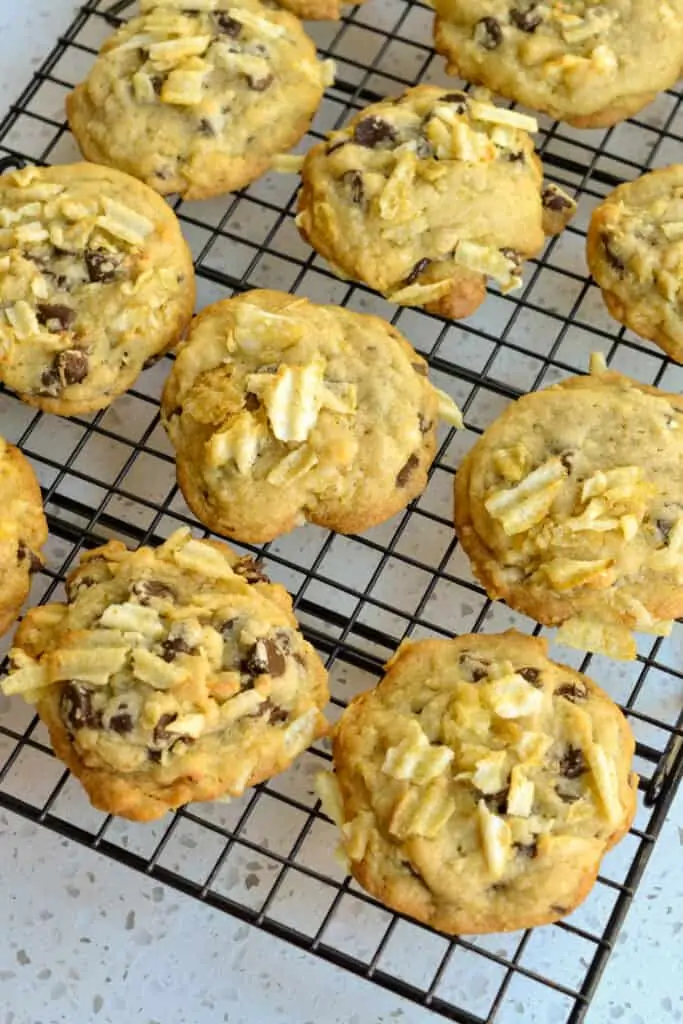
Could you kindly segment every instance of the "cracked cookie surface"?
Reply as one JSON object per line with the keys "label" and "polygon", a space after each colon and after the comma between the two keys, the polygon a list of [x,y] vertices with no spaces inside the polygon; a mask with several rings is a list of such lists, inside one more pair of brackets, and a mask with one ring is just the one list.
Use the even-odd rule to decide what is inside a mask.
{"label": "cracked cookie surface", "polygon": [[331,63],[317,61],[315,47],[293,14],[263,6],[255,0],[218,0],[208,3],[189,0],[180,4],[146,4],[147,12],[127,23],[105,42],[87,78],[66,98],[70,127],[87,159],[118,167],[139,178],[162,194],[179,193],[187,199],[199,199],[241,188],[267,171],[274,155],[290,148],[303,136],[331,78]]}
{"label": "cracked cookie surface", "polygon": [[435,47],[448,61],[448,72],[483,85],[504,96],[581,128],[606,127],[630,116],[653,100],[659,92],[674,84],[683,69],[682,0],[583,0],[539,2],[520,0],[435,0]]}
{"label": "cracked cookie surface", "polygon": [[551,922],[571,912],[586,897],[596,877],[602,855],[627,831],[635,813],[637,777],[629,771],[635,743],[627,722],[615,704],[589,678],[548,659],[545,641],[511,631],[501,635],[466,635],[453,640],[428,640],[404,643],[387,666],[387,673],[375,689],[355,697],[342,715],[333,735],[333,773],[317,777],[323,808],[342,830],[341,848],[356,879],[381,902],[445,932],[458,934],[514,930]]}
{"label": "cracked cookie surface", "polygon": [[561,625],[558,641],[618,657],[633,658],[636,650],[631,630],[666,635],[683,611],[683,399],[612,372],[599,372],[568,379],[550,388],[521,397],[490,425],[457,470],[455,486],[455,525],[461,543],[487,593],[546,625]]}
{"label": "cracked cookie surface", "polygon": [[179,340],[191,318],[195,295],[193,261],[173,211],[157,194],[138,181],[118,171],[87,163],[49,167],[30,167],[0,176],[0,379],[29,404],[64,415],[98,410],[132,386],[145,364],[161,355]]}
{"label": "cracked cookie surface", "polygon": [[358,113],[343,130],[334,132],[308,152],[302,166],[297,223],[302,234],[340,275],[364,282],[398,304],[424,307],[446,317],[458,318],[471,315],[485,298],[487,279],[495,280],[504,292],[520,286],[524,258],[537,254],[544,242],[544,231],[558,233],[575,210],[574,202],[557,190],[543,188],[541,165],[528,132],[537,130],[534,119],[514,111],[504,110],[460,91],[419,85],[396,99],[383,100]]}
{"label": "cracked cookie surface", "polygon": [[115,540],[86,554],[67,580],[67,602],[29,610],[14,639],[9,673],[1,683],[6,694],[19,693],[35,704],[49,731],[55,752],[81,781],[95,807],[136,820],[151,820],[188,801],[240,795],[245,789],[285,769],[294,758],[327,730],[321,711],[328,699],[326,672],[318,656],[298,630],[287,591],[268,581],[252,558],[240,558],[223,543],[194,540],[187,529],[177,531],[162,546],[131,551]]}
{"label": "cracked cookie surface", "polygon": [[607,308],[616,319],[640,335],[657,343],[676,361],[683,362],[683,165],[672,165],[620,186],[593,212],[587,237],[587,259],[591,273],[602,291]]}
{"label": "cracked cookie surface", "polygon": [[0,588],[0,634],[6,632],[16,619],[21,607],[29,592],[31,574],[39,570],[42,564],[40,549],[47,539],[48,531],[43,508],[41,491],[31,465],[19,449],[0,438],[0,574],[2,581]]}
{"label": "cracked cookie surface", "polygon": [[162,398],[162,420],[175,447],[178,479],[189,505],[201,521],[222,534],[254,543],[272,539],[307,520],[343,532],[356,532],[389,518],[423,490],[436,449],[436,429],[439,416],[458,426],[461,417],[452,400],[428,381],[426,363],[394,327],[381,319],[339,307],[315,305],[302,298],[274,291],[258,290],[209,306],[195,319],[166,384]]}

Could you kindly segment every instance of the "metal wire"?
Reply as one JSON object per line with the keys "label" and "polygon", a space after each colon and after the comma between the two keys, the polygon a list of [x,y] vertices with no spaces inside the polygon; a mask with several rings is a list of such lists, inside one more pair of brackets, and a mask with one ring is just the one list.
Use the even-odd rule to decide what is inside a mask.
{"label": "metal wire", "polygon": [[[605,350],[610,364],[649,382],[679,390],[683,375],[658,349],[623,330],[603,312],[582,260],[586,212],[614,186],[672,158],[682,142],[681,96],[671,90],[649,111],[614,129],[582,133],[543,119],[539,152],[550,177],[578,193],[581,215],[531,266],[519,296],[490,295],[482,311],[465,324],[453,325],[417,312],[395,309],[360,286],[342,284],[298,238],[293,223],[296,186],[292,180],[271,177],[221,201],[174,204],[194,252],[202,302],[261,285],[381,313],[399,325],[429,360],[433,377],[462,402],[468,431],[443,433],[426,494],[390,523],[361,537],[341,538],[312,527],[262,548],[271,575],[289,585],[304,632],[326,658],[331,675],[333,716],[357,690],[373,685],[402,637],[496,630],[505,624],[544,634],[540,627],[490,601],[473,579],[453,533],[449,502],[453,476],[463,452],[509,399],[584,369],[590,349]],[[524,997],[552,1010],[552,1019],[573,1024],[582,1020],[683,773],[682,672],[676,666],[681,626],[670,639],[641,644],[638,660],[627,669],[593,656],[576,659],[577,666],[592,673],[623,707],[638,738],[639,811],[631,833],[607,860],[586,906],[536,939],[532,931],[486,939],[447,939],[381,907],[341,872],[333,858],[334,832],[313,794],[310,775],[330,758],[323,744],[302,757],[294,768],[229,805],[190,805],[160,824],[135,827],[89,809],[76,784],[51,754],[45,731],[35,716],[15,703],[0,721],[0,805],[120,861],[462,1024],[504,1022]],[[41,480],[51,534],[49,567],[35,578],[32,599],[46,601],[59,596],[62,579],[81,551],[116,536],[130,545],[159,542],[181,523],[198,526],[177,493],[170,450],[159,427],[158,399],[165,359],[108,411],[64,421],[30,410],[8,392],[0,392],[4,431],[31,459]],[[368,103],[420,81],[447,81],[429,43],[429,9],[411,0],[376,0],[352,11],[339,23],[311,26],[321,52],[338,62],[338,78],[324,102],[307,144]],[[63,96],[81,76],[105,35],[130,14],[130,0],[107,5],[92,1],[80,11],[0,125],[0,168],[77,158],[62,115]]]}

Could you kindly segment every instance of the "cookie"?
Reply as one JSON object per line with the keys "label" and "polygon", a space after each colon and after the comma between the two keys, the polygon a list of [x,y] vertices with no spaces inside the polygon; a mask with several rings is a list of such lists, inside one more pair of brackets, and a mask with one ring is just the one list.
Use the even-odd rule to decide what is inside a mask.
{"label": "cookie", "polygon": [[50,167],[30,167],[0,176],[0,379],[26,402],[49,412],[68,415],[101,409],[132,386],[142,369],[179,340],[191,318],[195,296],[192,258],[172,209],[149,188],[121,172],[86,163]]}
{"label": "cookie", "polygon": [[514,403],[486,430],[457,471],[455,486],[455,524],[462,546],[471,559],[472,569],[489,594],[546,625],[561,625],[558,641],[621,658],[634,658],[636,649],[631,630],[667,635],[673,620],[683,612],[683,399],[610,372],[595,372],[525,396]]}
{"label": "cookie", "polygon": [[162,194],[178,193],[187,199],[205,198],[246,186],[268,170],[274,155],[295,145],[304,134],[331,78],[332,62],[318,62],[314,46],[296,18],[288,12],[264,7],[255,0],[183,0],[158,7],[150,3],[142,5],[148,12],[124,25],[105,42],[87,78],[66,99],[69,124],[85,157],[96,162],[115,166],[134,175]]}
{"label": "cookie", "polygon": [[327,675],[318,655],[299,633],[288,593],[281,586],[271,583],[251,557],[238,557],[226,544],[192,539],[188,529],[179,530],[157,549],[144,547],[132,552],[115,540],[86,554],[67,580],[67,601],[30,610],[14,638],[9,674],[2,681],[3,690],[36,703],[39,715],[48,727],[55,752],[81,781],[94,805],[101,810],[136,820],[151,820],[184,803],[242,794],[245,789],[283,770],[328,727],[320,711],[328,700]]}
{"label": "cookie", "polygon": [[355,697],[343,714],[334,732],[333,773],[317,779],[324,809],[342,829],[342,846],[352,874],[364,888],[384,904],[449,934],[513,931],[551,922],[567,915],[584,900],[596,879],[602,855],[627,832],[635,813],[637,776],[629,771],[635,742],[624,716],[606,694],[587,677],[548,659],[545,641],[510,631],[501,635],[466,635],[453,640],[427,640],[402,644],[377,688]]}
{"label": "cookie", "polygon": [[15,621],[30,589],[30,578],[32,573],[38,571],[42,565],[40,549],[47,539],[48,529],[44,514],[40,488],[30,464],[19,449],[0,438],[0,574],[2,581],[0,588],[0,634],[5,633]]}
{"label": "cookie", "polygon": [[379,318],[332,306],[320,306],[281,292],[256,290],[208,307],[194,320],[187,339],[166,382],[162,398],[162,421],[176,450],[178,482],[191,509],[202,522],[220,534],[255,543],[270,540],[307,520],[344,533],[361,531],[390,517],[424,489],[436,448],[436,426],[439,415],[459,426],[461,415],[450,398],[432,386],[427,377],[427,365],[395,328]]}
{"label": "cookie", "polygon": [[499,108],[464,93],[431,86],[417,86],[396,99],[383,100],[358,113],[344,130],[333,132],[309,151],[302,165],[297,224],[303,236],[342,276],[361,281],[399,305],[420,306],[445,317],[459,318],[472,314],[485,298],[487,278],[495,280],[504,292],[520,286],[524,259],[537,253],[544,246],[544,194],[555,209],[545,220],[545,227],[559,229],[574,211],[574,202],[564,196],[565,216],[561,216],[558,189],[552,195],[543,188],[541,165],[528,132],[538,128],[534,119],[520,113]]}
{"label": "cookie", "polygon": [[435,48],[447,58],[447,72],[481,84],[504,96],[580,128],[607,127],[633,114],[651,102],[658,93],[674,84],[683,69],[683,0],[601,0],[574,0],[570,3],[545,3],[532,0],[435,0]]}
{"label": "cookie", "polygon": [[643,337],[655,342],[676,361],[683,362],[683,165],[674,165],[653,172],[617,188],[593,212],[587,238],[587,259],[593,277],[602,290],[604,300],[611,314],[619,321]]}

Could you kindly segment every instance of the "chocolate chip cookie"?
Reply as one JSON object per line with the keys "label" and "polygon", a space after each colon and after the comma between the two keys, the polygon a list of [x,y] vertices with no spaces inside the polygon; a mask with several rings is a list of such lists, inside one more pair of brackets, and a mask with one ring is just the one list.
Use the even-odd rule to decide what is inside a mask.
{"label": "chocolate chip cookie", "polygon": [[447,58],[449,72],[485,86],[502,95],[581,128],[607,127],[633,114],[652,101],[658,93],[674,84],[683,70],[683,0],[573,0],[569,3],[528,0],[436,0],[435,47]]}
{"label": "chocolate chip cookie", "polygon": [[82,783],[97,808],[135,820],[151,820],[188,801],[241,795],[245,789],[285,769],[327,727],[320,710],[328,699],[326,672],[317,654],[299,633],[288,593],[280,586],[269,582],[252,558],[240,558],[224,544],[193,539],[186,528],[173,534],[161,547],[129,551],[118,541],[84,554],[78,568],[67,577],[67,602],[35,608],[28,613],[15,636],[10,671],[1,684],[6,694],[20,694],[35,704],[48,728],[55,751]]}
{"label": "chocolate chip cookie", "polygon": [[310,149],[303,163],[297,223],[302,234],[339,274],[363,282],[400,305],[421,306],[445,317],[459,318],[472,314],[485,298],[487,278],[495,280],[504,292],[520,286],[524,259],[537,253],[544,243],[544,228],[557,233],[574,211],[573,200],[543,186],[541,165],[528,132],[536,130],[536,120],[518,112],[502,109],[464,93],[431,86],[417,86],[396,99],[383,100],[358,113],[344,130],[329,133],[326,140]]}
{"label": "chocolate chip cookie", "polygon": [[621,658],[634,658],[636,650],[631,630],[665,635],[683,611],[683,399],[610,372],[595,372],[519,398],[486,430],[457,471],[455,487],[455,524],[462,545],[471,560],[473,570],[490,595],[549,626],[560,625],[558,641]]}
{"label": "chocolate chip cookie", "polygon": [[195,295],[192,258],[172,209],[150,189],[122,172],[86,163],[63,166],[27,168],[0,176],[0,379],[28,403],[52,413],[67,415],[101,409],[131,386],[147,362],[158,357],[178,341],[191,318]]}
{"label": "chocolate chip cookie", "polygon": [[128,22],[106,41],[88,77],[66,100],[70,126],[86,158],[132,173],[162,194],[178,193],[188,199],[204,198],[246,186],[269,169],[273,155],[290,148],[303,136],[331,78],[331,63],[317,61],[314,45],[294,16],[282,10],[263,7],[257,0],[194,0],[181,4],[150,5],[147,13]]}
{"label": "chocolate chip cookie", "polygon": [[683,362],[683,165],[674,165],[653,172],[616,188],[593,213],[587,239],[587,259],[593,277],[602,290],[604,300],[611,314],[622,323],[640,335],[657,343],[676,361]]}
{"label": "chocolate chip cookie", "polygon": [[165,386],[162,398],[162,419],[176,450],[178,482],[189,505],[200,520],[221,534],[255,543],[270,540],[307,520],[344,533],[361,531],[392,516],[423,490],[436,448],[436,427],[439,416],[458,426],[462,419],[452,400],[427,380],[427,365],[395,328],[379,318],[336,307],[314,305],[305,299],[277,292],[257,290],[210,306],[196,318]]}
{"label": "chocolate chip cookie", "polygon": [[0,634],[4,634],[15,621],[22,605],[29,592],[31,574],[42,567],[40,549],[47,539],[48,531],[44,514],[40,488],[29,462],[17,448],[0,438],[0,574],[2,581],[0,585]]}
{"label": "chocolate chip cookie", "polygon": [[324,774],[317,779],[324,809],[342,829],[341,847],[354,877],[381,902],[447,933],[489,933],[526,928],[563,918],[584,900],[596,879],[602,855],[626,833],[635,815],[637,776],[629,771],[635,743],[626,719],[607,695],[587,677],[547,659],[545,641],[510,631],[501,635],[466,635],[453,640],[428,640],[402,644],[377,688],[355,697],[341,717],[334,735],[334,775]]}

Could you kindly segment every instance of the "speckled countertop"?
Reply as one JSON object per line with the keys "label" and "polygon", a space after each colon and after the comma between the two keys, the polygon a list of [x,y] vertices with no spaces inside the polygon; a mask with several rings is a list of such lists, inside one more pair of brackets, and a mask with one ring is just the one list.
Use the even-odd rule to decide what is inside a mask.
{"label": "speckled countertop", "polygon": [[[0,1024],[52,1024],[56,1022],[124,1022],[264,1024],[401,1024],[425,1024],[438,1018],[395,996],[93,852],[10,813],[0,813],[0,862],[2,869],[0,952]],[[680,966],[683,925],[683,791],[676,800],[586,1019],[591,1024],[662,1024],[683,1020],[683,982]],[[74,12],[72,0],[0,0],[0,113],[13,100]],[[554,1023],[553,1016],[532,1011],[522,992],[513,1007],[515,1020]]]}

